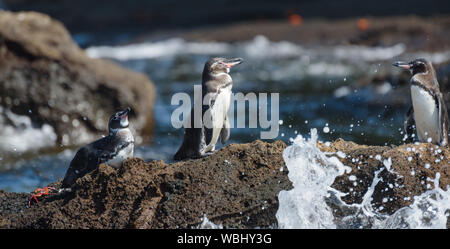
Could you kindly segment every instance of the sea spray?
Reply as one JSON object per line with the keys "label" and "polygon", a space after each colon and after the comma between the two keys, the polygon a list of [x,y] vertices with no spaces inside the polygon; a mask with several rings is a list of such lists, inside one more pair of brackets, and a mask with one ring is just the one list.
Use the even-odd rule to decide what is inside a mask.
{"label": "sea spray", "polygon": [[207,218],[206,214],[204,214],[202,218],[202,222],[199,227],[199,229],[223,229],[222,223],[218,225],[212,222]]}
{"label": "sea spray", "polygon": [[379,224],[377,224],[377,228],[405,228],[422,229],[426,228],[433,229],[445,229],[447,225],[447,220],[450,214],[450,186],[447,186],[447,191],[445,191],[441,188],[439,186],[440,173],[438,171],[434,180],[434,189],[427,191],[419,196],[414,196],[414,203],[408,207],[404,207],[400,209]]}
{"label": "sea spray", "polygon": [[350,172],[351,168],[345,166],[335,157],[328,157],[316,147],[317,137],[317,129],[311,129],[311,139],[306,140],[300,135],[295,139],[293,144],[287,147],[283,153],[284,160],[289,171],[288,176],[292,183],[294,188],[288,191],[281,191],[278,196],[280,204],[276,216],[280,228],[336,228],[334,221],[334,217],[331,209],[326,203],[324,197],[330,195],[329,190],[336,177],[346,172]]}
{"label": "sea spray", "polygon": [[[289,171],[288,177],[292,181],[294,189],[287,191],[280,191],[279,196],[279,208],[276,214],[279,228],[356,228],[395,229],[408,228],[412,229],[423,228],[440,228],[445,229],[447,225],[447,220],[450,214],[450,195],[449,186],[443,189],[439,187],[440,172],[437,172],[434,181],[434,188],[425,192],[419,196],[415,196],[413,204],[398,210],[391,215],[380,212],[384,208],[373,209],[372,202],[375,188],[382,180],[381,173],[386,170],[395,174],[391,169],[393,163],[390,157],[382,162],[384,166],[375,171],[373,179],[362,199],[362,203],[347,204],[340,199],[344,194],[331,187],[337,177],[346,172],[350,173],[351,169],[343,164],[335,157],[330,157],[316,147],[317,137],[317,129],[311,129],[311,139],[306,140],[300,135],[283,151],[283,158]],[[342,215],[338,216],[333,213],[333,209],[339,209]]]}
{"label": "sea spray", "polygon": [[5,108],[0,105],[0,151],[11,153],[21,153],[30,150],[37,150],[46,147],[50,147],[56,145],[57,136],[53,127],[48,124],[44,124],[40,127],[32,122],[31,118],[25,115],[18,115]]}

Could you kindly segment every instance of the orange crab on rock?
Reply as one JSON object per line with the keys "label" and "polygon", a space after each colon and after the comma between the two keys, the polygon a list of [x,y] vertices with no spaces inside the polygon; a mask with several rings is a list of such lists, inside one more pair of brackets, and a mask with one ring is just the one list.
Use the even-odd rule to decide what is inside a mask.
{"label": "orange crab on rock", "polygon": [[30,197],[28,203],[28,207],[31,207],[31,201],[34,199],[37,204],[38,202],[37,196],[38,197],[40,197],[46,195],[51,195],[56,193],[51,193],[57,191],[55,188],[51,187],[44,187],[42,188],[38,188],[33,191],[34,194]]}

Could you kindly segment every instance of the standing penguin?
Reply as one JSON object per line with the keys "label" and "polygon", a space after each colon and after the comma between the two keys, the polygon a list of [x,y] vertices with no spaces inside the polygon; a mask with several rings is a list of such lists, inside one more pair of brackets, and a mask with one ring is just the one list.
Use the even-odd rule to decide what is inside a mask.
{"label": "standing penguin", "polygon": [[411,91],[412,105],[407,114],[407,118],[405,122],[405,131],[408,137],[412,137],[414,123],[416,128],[418,137],[420,142],[430,142],[444,146],[448,144],[449,138],[449,122],[447,110],[442,93],[440,91],[435,71],[431,63],[424,59],[417,59],[408,63],[404,62],[397,62],[392,65],[410,70],[412,74],[411,82]]}
{"label": "standing penguin", "polygon": [[189,116],[190,128],[185,128],[183,143],[173,158],[176,160],[180,160],[188,158],[197,158],[213,152],[219,136],[222,144],[228,140],[230,135],[230,125],[227,117],[227,113],[230,104],[232,84],[232,79],[229,74],[230,68],[243,62],[242,58],[225,59],[227,58],[213,58],[206,62],[204,68],[202,76],[202,100],[206,100],[206,104],[202,105],[202,117],[206,114],[206,119],[211,121],[206,125],[202,121],[202,128],[194,127],[194,108]]}
{"label": "standing penguin", "polygon": [[111,116],[108,123],[109,135],[98,140],[79,149],[71,162],[69,167],[63,180],[61,188],[69,188],[78,179],[98,167],[98,164],[105,163],[115,168],[121,167],[122,163],[125,159],[133,157],[134,145],[134,138],[129,128],[128,114],[132,110],[128,107],[126,110],[118,112]]}

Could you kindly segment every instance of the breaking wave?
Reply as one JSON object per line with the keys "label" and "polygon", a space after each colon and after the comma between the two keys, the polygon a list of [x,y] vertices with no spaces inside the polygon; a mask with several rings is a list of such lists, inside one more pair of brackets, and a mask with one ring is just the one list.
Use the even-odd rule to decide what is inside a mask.
{"label": "breaking wave", "polygon": [[[373,208],[371,202],[375,187],[383,179],[378,175],[384,168],[379,169],[375,174],[372,184],[364,195],[361,203],[349,205],[343,202],[340,198],[344,194],[331,187],[336,177],[352,170],[347,166],[343,165],[335,156],[328,156],[316,147],[317,137],[317,129],[311,129],[311,139],[305,139],[300,135],[294,140],[292,145],[288,146],[283,153],[283,157],[289,172],[288,177],[292,181],[294,189],[287,191],[280,191],[279,196],[279,207],[276,216],[280,228],[387,228],[391,229],[408,228],[441,228],[445,230],[450,208],[450,190],[445,191],[439,187],[440,174],[436,173],[434,184],[435,188],[427,191],[419,196],[415,196],[413,204],[409,206],[401,208],[391,215],[380,213]],[[326,202],[330,200],[341,209],[346,210],[346,217],[335,217],[331,208]],[[382,162],[388,171],[392,163],[389,159]]]}
{"label": "breaking wave", "polygon": [[145,59],[166,56],[171,56],[183,54],[202,54],[225,53],[229,50],[229,45],[225,43],[218,43],[212,42],[208,43],[190,42],[186,42],[185,40],[178,38],[173,38],[164,41],[152,42],[147,42],[139,44],[133,44],[122,46],[100,46],[87,48],[86,51],[89,56],[95,58],[110,58],[120,60]]}
{"label": "breaking wave", "polygon": [[[234,43],[216,42],[193,42],[178,38],[173,38],[161,41],[148,42],[118,46],[95,46],[87,48],[86,51],[89,56],[95,58],[108,58],[120,60],[129,60],[146,59],[187,54],[194,54],[211,55],[236,53],[248,58],[287,58],[303,56],[307,58],[317,57],[324,58],[329,58],[335,60],[348,60],[360,63],[362,61],[369,62],[385,60],[389,60],[402,55],[406,53],[406,46],[401,43],[385,47],[378,46],[374,47],[354,45],[342,46],[335,46],[315,48],[306,48],[298,44],[286,41],[271,41],[264,36],[259,35],[248,41]],[[450,52],[430,53],[418,52],[416,56],[427,57],[434,63],[441,63],[450,59]]]}
{"label": "breaking wave", "polygon": [[15,114],[8,110],[4,109],[0,106],[0,125],[3,127],[0,130],[0,151],[21,152],[29,150],[35,150],[44,147],[54,146],[56,142],[57,136],[52,126],[45,124],[40,127],[35,127],[29,117]]}

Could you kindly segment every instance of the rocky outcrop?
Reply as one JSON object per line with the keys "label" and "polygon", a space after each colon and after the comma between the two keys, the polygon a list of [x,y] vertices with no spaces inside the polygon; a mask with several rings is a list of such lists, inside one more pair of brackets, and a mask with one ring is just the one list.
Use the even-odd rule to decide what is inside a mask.
{"label": "rocky outcrop", "polygon": [[[277,195],[279,190],[291,188],[286,172],[279,171],[284,163],[280,156],[286,145],[280,141],[272,144],[257,141],[251,144],[239,145],[231,145],[209,157],[168,164],[161,161],[146,163],[140,159],[127,160],[121,169],[117,170],[102,164],[97,170],[76,181],[73,193],[62,196],[49,197],[28,209],[25,208],[27,200],[25,195],[0,192],[0,199],[4,198],[8,201],[0,203],[0,226],[7,227],[50,228],[185,228],[198,227],[204,214],[212,222],[221,224],[225,227],[268,227],[276,223],[275,213],[277,209]],[[21,203],[21,205],[12,207],[10,203]]]}
{"label": "rocky outcrop", "polygon": [[446,190],[450,183],[450,147],[439,147],[430,143],[410,144],[399,146],[387,147],[358,145],[358,144],[338,139],[328,147],[326,146],[321,146],[321,150],[329,152],[340,152],[345,153],[345,157],[340,159],[343,164],[352,168],[352,171],[341,176],[337,177],[332,187],[346,194],[348,194],[341,199],[348,204],[361,203],[363,197],[372,183],[375,172],[381,170],[378,176],[382,179],[375,187],[372,202],[373,207],[378,209],[382,213],[392,214],[399,209],[413,203],[414,197],[419,195],[428,190],[434,188],[433,180],[436,178],[436,172],[440,173],[440,188]]}
{"label": "rocky outcrop", "polygon": [[[71,193],[46,197],[30,208],[26,208],[27,194],[0,192],[0,227],[7,228],[198,228],[204,215],[214,224],[222,224],[224,228],[261,228],[277,227],[276,212],[278,208],[278,192],[293,188],[281,154],[287,145],[280,141],[270,143],[255,141],[249,144],[232,144],[205,158],[167,164],[162,161],[145,162],[138,158],[127,160],[121,169],[117,170],[103,164],[96,170],[77,180]],[[434,185],[430,180],[435,178],[436,172],[440,172],[440,186],[445,189],[450,184],[449,169],[450,148],[426,144],[385,147],[359,145],[339,139],[328,146],[319,144],[322,151],[345,153],[345,157],[339,157],[344,164],[352,168],[351,173],[337,177],[332,187],[349,194],[342,199],[348,203],[358,203],[373,181],[375,171],[382,170],[378,175],[384,179],[376,185],[372,203],[375,207],[384,206],[381,212],[392,213],[400,208],[411,204],[414,196],[419,195]],[[353,174],[356,179],[350,178]]]}
{"label": "rocky outcrop", "polygon": [[[123,68],[109,61],[89,58],[84,51],[73,42],[69,33],[60,22],[52,19],[46,15],[34,12],[22,12],[16,13],[4,11],[0,11],[0,121],[5,126],[10,126],[14,129],[20,129],[24,124],[36,129],[47,125],[47,133],[54,133],[54,144],[72,145],[88,142],[106,132],[109,117],[118,110],[130,106],[133,110],[131,114],[131,124],[139,136],[137,142],[149,141],[152,133],[153,119],[153,106],[155,98],[155,90],[154,86],[147,76]],[[23,122],[18,117],[28,117],[28,122]],[[12,150],[12,148],[2,148],[6,150]]]}

